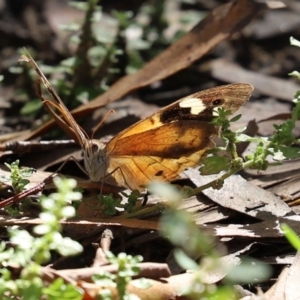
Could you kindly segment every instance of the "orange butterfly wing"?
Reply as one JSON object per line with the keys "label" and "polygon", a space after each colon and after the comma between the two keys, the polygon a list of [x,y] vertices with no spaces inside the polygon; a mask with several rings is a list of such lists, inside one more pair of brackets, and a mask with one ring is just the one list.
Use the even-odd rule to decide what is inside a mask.
{"label": "orange butterfly wing", "polygon": [[211,141],[211,137],[217,133],[214,126],[206,122],[190,121],[176,121],[178,122],[162,125],[164,126],[118,139],[114,145],[114,149],[108,153],[109,166],[107,170],[108,173],[113,172],[112,176],[118,184],[124,186],[135,189],[148,183],[153,180],[171,180],[176,178],[185,168],[199,164],[201,157],[206,150],[212,148],[215,144]]}
{"label": "orange butterfly wing", "polygon": [[234,112],[248,99],[253,89],[252,85],[244,84],[232,84],[226,86],[214,88],[196,93],[179,100],[172,104],[160,110],[151,116],[135,124],[124,130],[113,138],[107,145],[105,149],[107,169],[106,173],[111,175],[109,182],[121,186],[127,187],[131,189],[137,189],[145,185],[153,180],[171,180],[176,178],[182,171],[188,167],[192,167],[200,164],[201,158],[207,150],[215,146],[211,139],[216,135],[218,131],[216,127],[210,123],[214,116],[214,108],[221,106]]}

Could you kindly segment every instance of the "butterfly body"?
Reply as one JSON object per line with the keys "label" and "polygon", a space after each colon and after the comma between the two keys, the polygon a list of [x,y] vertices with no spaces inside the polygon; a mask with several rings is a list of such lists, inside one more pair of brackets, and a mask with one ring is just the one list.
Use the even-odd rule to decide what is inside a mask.
{"label": "butterfly body", "polygon": [[[100,182],[103,177],[104,179],[106,175],[107,165],[109,163],[107,154],[105,150],[105,144],[95,139],[90,139],[85,141],[82,148],[83,148],[83,152],[84,166],[87,173],[91,181],[96,182]],[[94,167],[97,166],[97,168]]]}

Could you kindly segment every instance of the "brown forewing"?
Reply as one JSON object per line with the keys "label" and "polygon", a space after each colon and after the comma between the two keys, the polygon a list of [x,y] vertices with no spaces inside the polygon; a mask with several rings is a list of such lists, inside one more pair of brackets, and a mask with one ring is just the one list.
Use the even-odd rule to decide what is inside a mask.
{"label": "brown forewing", "polygon": [[[191,120],[193,121],[180,121],[166,124],[154,129],[120,138],[113,143],[108,145],[107,150],[108,167],[107,172],[113,175],[107,182],[128,187],[131,189],[137,189],[154,180],[164,180],[169,181],[177,178],[180,172],[189,167],[195,166],[200,163],[202,157],[207,150],[213,148],[214,144],[211,140],[212,136],[217,135],[217,129],[212,124]],[[113,148],[109,147],[113,144]]]}
{"label": "brown forewing", "polygon": [[[127,128],[118,134],[109,142],[110,146],[107,148],[113,149],[115,144],[119,139],[123,138],[157,128],[167,123],[170,123],[176,121],[182,121],[195,120],[209,122],[213,119],[213,109],[217,107],[222,107],[230,110],[234,112],[247,101],[250,96],[253,89],[251,85],[243,83],[237,83],[218,87],[217,87],[198,92],[183,98],[161,109],[157,112],[145,119],[138,122]],[[191,108],[183,108],[178,104],[188,98],[198,98],[206,107],[204,111],[196,115],[191,114]],[[216,106],[215,100],[218,101]]]}

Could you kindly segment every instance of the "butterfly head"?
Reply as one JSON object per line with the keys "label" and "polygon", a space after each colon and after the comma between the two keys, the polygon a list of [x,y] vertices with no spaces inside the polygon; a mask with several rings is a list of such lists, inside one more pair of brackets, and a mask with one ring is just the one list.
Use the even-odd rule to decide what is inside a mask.
{"label": "butterfly head", "polygon": [[92,139],[90,140],[86,140],[83,146],[84,165],[89,177],[91,181],[96,182],[100,182],[105,176],[108,164],[108,157],[104,151],[105,145],[101,142],[97,140]]}

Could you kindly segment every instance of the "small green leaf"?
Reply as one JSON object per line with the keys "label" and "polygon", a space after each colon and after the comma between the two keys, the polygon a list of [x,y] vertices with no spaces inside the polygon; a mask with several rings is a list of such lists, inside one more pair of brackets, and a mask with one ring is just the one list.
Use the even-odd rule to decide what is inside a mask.
{"label": "small green leaf", "polygon": [[244,258],[246,259],[243,259],[241,264],[235,267],[230,271],[226,277],[226,279],[228,279],[233,282],[240,283],[244,283],[261,282],[269,278],[272,272],[270,266],[259,261],[254,259]]}
{"label": "small green leaf", "polygon": [[117,211],[113,206],[108,206],[110,207],[107,207],[104,211],[105,214],[111,216],[115,215]]}
{"label": "small green leaf", "polygon": [[68,237],[66,237],[62,239],[61,244],[57,249],[58,252],[63,256],[71,256],[76,255],[82,252],[83,250],[83,248],[81,244],[76,241],[75,241]]}
{"label": "small green leaf", "polygon": [[33,168],[25,167],[23,168],[21,168],[20,171],[20,175],[24,177],[28,177],[32,176],[33,173],[37,171]]}
{"label": "small green leaf", "polygon": [[298,251],[300,250],[300,239],[298,235],[292,230],[293,229],[286,224],[284,222],[282,225],[281,223],[281,228],[286,238],[293,247]]}
{"label": "small green leaf", "polygon": [[102,271],[97,273],[93,275],[92,274],[92,279],[96,284],[100,286],[104,286],[108,287],[110,286],[115,287],[116,285],[114,282],[116,276],[115,275],[108,272],[107,272]]}
{"label": "small green leaf", "polygon": [[30,115],[35,113],[39,110],[40,110],[43,105],[43,104],[40,99],[35,99],[25,104],[21,110],[21,114],[26,115]]}
{"label": "small green leaf", "polygon": [[239,115],[237,115],[230,119],[230,122],[235,122],[239,120],[242,116],[240,113]]}
{"label": "small green leaf", "polygon": [[168,201],[168,205],[177,206],[180,204],[183,196],[178,189],[174,186],[170,184],[164,182],[158,181],[152,181],[147,187],[148,190],[152,193],[157,195],[161,198],[169,200]]}
{"label": "small green leaf", "polygon": [[292,159],[300,157],[300,149],[295,147],[289,147],[281,146],[280,148],[279,146],[280,151],[281,151],[283,156],[288,159]]}
{"label": "small green leaf", "polygon": [[27,300],[41,299],[42,293],[42,286],[37,284],[33,284],[32,280],[30,284],[30,285],[24,289],[22,297],[22,299]]}
{"label": "small green leaf", "polygon": [[[46,295],[48,300],[55,300],[59,299],[70,300],[78,300],[82,299],[82,294],[78,288],[76,286],[69,284],[64,283],[62,278],[58,278],[48,286],[47,287],[43,289],[43,294]],[[33,299],[37,299],[39,298],[35,298]]]}
{"label": "small green leaf", "polygon": [[132,285],[140,289],[147,289],[151,287],[152,285],[150,281],[151,280],[149,280],[145,278],[139,278],[141,279],[137,279],[131,282]]}
{"label": "small green leaf", "polygon": [[180,249],[178,248],[174,250],[174,256],[177,262],[183,269],[190,270],[199,270],[199,265],[192,259],[183,251]]}
{"label": "small green leaf", "polygon": [[300,79],[300,73],[298,71],[295,71],[288,73],[288,75],[296,77],[299,79]]}
{"label": "small green leaf", "polygon": [[236,136],[236,142],[256,142],[256,143],[260,142],[263,138],[259,137],[252,137],[242,133]]}
{"label": "small green leaf", "polygon": [[201,175],[206,175],[217,174],[224,170],[228,169],[230,167],[231,163],[231,159],[227,157],[219,156],[212,156],[210,157],[204,158],[202,161],[203,166],[199,168]]}

